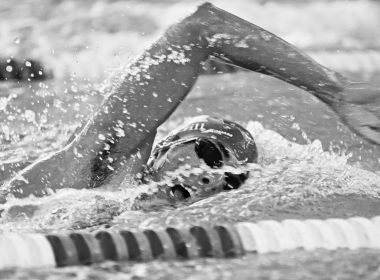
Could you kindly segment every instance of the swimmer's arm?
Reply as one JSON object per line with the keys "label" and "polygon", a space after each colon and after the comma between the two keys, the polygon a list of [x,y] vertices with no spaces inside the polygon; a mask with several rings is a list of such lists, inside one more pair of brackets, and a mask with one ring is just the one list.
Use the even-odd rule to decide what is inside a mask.
{"label": "swimmer's arm", "polygon": [[[308,91],[332,108],[349,127],[371,141],[380,144],[380,90],[365,84],[353,84],[340,74],[321,65],[295,47],[273,34],[253,24],[206,3],[199,7],[196,12],[177,24],[173,25],[166,33],[131,66],[131,73],[127,76],[108,101],[109,109],[119,112],[127,112],[127,121],[137,127],[125,127],[126,135],[131,135],[117,140],[126,153],[132,154],[139,145],[144,142],[145,136],[155,130],[159,125],[167,119],[191,89],[199,74],[202,63],[212,55],[228,61],[250,70],[273,76]],[[110,115],[98,114],[95,122],[101,122]],[[114,118],[104,123],[116,123]],[[95,126],[95,135],[99,127]]]}
{"label": "swimmer's arm", "polygon": [[[131,156],[145,162],[150,152],[157,127],[167,119],[189,92],[196,80],[202,66],[201,62],[208,58],[207,44],[206,40],[200,37],[200,31],[198,22],[194,21],[194,15],[173,26],[155,43],[149,48],[130,66],[121,83],[115,86],[112,93],[95,115],[72,140],[62,150],[47,158],[35,163],[28,167],[16,176],[2,188],[3,199],[1,202],[5,202],[8,195],[12,195],[19,198],[31,195],[42,196],[61,188],[92,188],[97,187],[107,182],[121,181],[127,165],[131,163]],[[132,168],[131,173],[137,173],[139,168]],[[137,166],[136,161],[132,165]]]}

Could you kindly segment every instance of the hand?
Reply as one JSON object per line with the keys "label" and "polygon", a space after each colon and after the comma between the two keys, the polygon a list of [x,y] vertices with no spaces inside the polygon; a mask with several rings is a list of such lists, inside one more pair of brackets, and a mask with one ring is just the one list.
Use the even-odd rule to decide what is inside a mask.
{"label": "hand", "polygon": [[344,123],[354,131],[369,141],[376,144],[380,145],[380,88],[371,87],[365,84],[361,84],[351,84],[347,89],[342,92],[342,97],[334,108]]}

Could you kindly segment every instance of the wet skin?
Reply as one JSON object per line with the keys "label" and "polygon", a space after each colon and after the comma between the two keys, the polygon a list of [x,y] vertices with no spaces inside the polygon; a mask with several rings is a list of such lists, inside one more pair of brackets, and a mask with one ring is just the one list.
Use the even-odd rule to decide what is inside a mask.
{"label": "wet skin", "polygon": [[31,195],[42,196],[61,188],[94,188],[108,183],[119,185],[126,176],[132,176],[140,171],[149,156],[157,127],[167,119],[189,92],[194,84],[201,70],[202,63],[211,56],[215,56],[241,67],[275,77],[305,90],[318,98],[338,114],[346,125],[369,141],[380,144],[380,89],[367,84],[353,84],[341,75],[319,64],[296,48],[273,34],[253,24],[206,3],[198,7],[194,13],[168,29],[159,40],[149,48],[132,64],[120,83],[114,87],[111,95],[105,100],[96,114],[76,132],[64,148],[52,155],[29,166],[2,187],[1,202],[4,203],[9,195],[21,198]]}

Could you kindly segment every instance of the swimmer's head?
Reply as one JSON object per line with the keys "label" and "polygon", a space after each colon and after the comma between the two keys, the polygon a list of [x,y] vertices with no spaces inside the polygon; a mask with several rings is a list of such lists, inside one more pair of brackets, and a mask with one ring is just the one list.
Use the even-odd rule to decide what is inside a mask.
{"label": "swimmer's head", "polygon": [[194,120],[169,135],[157,144],[152,153],[148,162],[148,172],[150,180],[157,182],[167,199],[176,201],[194,197],[205,197],[224,190],[236,189],[242,185],[248,176],[248,172],[242,168],[248,163],[255,163],[257,159],[257,151],[255,143],[249,132],[244,128],[236,123],[229,121],[208,116],[203,116],[192,119]]}

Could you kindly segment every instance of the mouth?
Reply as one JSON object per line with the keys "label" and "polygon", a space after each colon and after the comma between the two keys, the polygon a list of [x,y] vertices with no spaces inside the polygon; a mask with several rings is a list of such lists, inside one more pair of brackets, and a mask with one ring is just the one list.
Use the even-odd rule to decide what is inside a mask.
{"label": "mouth", "polygon": [[172,187],[171,186],[169,193],[172,198],[176,200],[184,200],[190,197],[191,197],[191,195],[187,188],[190,189],[190,187],[188,186],[178,184]]}

